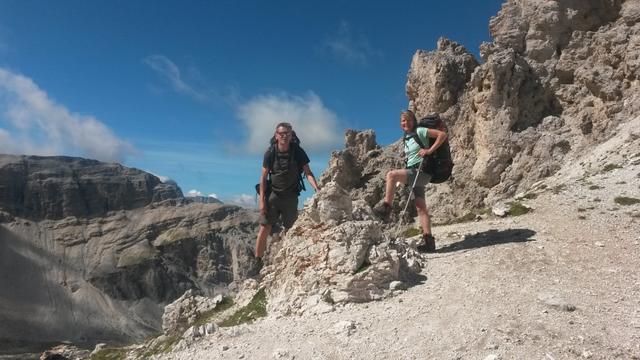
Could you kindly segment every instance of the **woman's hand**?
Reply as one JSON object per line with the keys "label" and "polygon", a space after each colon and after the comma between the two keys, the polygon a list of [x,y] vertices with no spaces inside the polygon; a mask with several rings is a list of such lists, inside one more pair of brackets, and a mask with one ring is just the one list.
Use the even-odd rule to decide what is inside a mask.
{"label": "woman's hand", "polygon": [[431,149],[420,149],[418,153],[420,157],[424,157],[423,158],[432,154],[433,153],[429,150]]}
{"label": "woman's hand", "polygon": [[261,215],[266,215],[266,209],[265,202],[262,200],[260,200],[259,205],[259,210]]}

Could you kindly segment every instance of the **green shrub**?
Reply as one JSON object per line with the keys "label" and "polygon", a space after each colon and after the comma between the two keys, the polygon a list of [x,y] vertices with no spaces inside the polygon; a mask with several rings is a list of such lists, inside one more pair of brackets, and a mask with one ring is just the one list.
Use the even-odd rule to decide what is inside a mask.
{"label": "green shrub", "polygon": [[403,232],[403,236],[406,238],[414,237],[415,236],[420,235],[422,234],[422,230],[417,228],[408,228]]}
{"label": "green shrub", "polygon": [[267,304],[265,289],[263,288],[257,292],[249,303],[244,307],[240,309],[228,318],[221,322],[218,326],[225,327],[234,326],[246,323],[252,322],[261,317],[265,317],[267,314],[266,308]]}
{"label": "green shrub", "polygon": [[614,202],[620,205],[625,205],[625,206],[629,205],[633,205],[639,203],[640,203],[640,199],[628,197],[621,196],[619,197],[614,198]]}
{"label": "green shrub", "polygon": [[523,205],[522,203],[518,202],[510,202],[506,205],[509,205],[509,209],[508,214],[511,216],[518,216],[523,215],[531,211],[531,209]]}
{"label": "green shrub", "polygon": [[222,301],[217,304],[215,308],[209,311],[201,313],[195,320],[191,325],[195,326],[199,326],[204,325],[208,323],[218,314],[228,309],[233,306],[234,302],[232,298],[228,297],[223,297]]}
{"label": "green shrub", "polygon": [[127,350],[122,348],[104,348],[90,356],[90,360],[122,360],[126,359]]}
{"label": "green shrub", "polygon": [[173,348],[179,341],[182,338],[176,334],[175,335],[169,336],[164,339],[160,340],[161,341],[153,342],[148,348],[147,347],[142,355],[144,359],[151,357],[151,356],[170,352]]}

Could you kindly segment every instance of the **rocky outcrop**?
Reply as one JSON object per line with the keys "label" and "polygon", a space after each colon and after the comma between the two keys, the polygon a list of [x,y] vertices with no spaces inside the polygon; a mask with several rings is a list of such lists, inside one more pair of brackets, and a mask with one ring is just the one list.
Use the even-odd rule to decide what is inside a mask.
{"label": "rocky outcrop", "polygon": [[[141,204],[149,201],[146,206],[128,210],[112,210],[101,216],[68,216],[62,219],[35,220],[21,217],[29,211],[2,204],[0,234],[0,293],[4,306],[0,307],[0,339],[28,341],[128,341],[141,338],[161,330],[162,307],[192,288],[207,295],[226,292],[227,285],[245,279],[253,263],[252,251],[257,223],[257,213],[232,205],[190,203],[181,198],[154,202],[153,197],[161,193],[157,184],[152,192],[140,191]],[[116,179],[129,173],[135,178],[156,180],[151,175],[119,166],[86,161],[87,169],[81,167],[85,160],[72,160],[75,174],[84,174],[80,183],[89,184],[95,189],[112,189],[109,175],[113,174]],[[67,197],[55,192],[58,185],[74,183],[60,174],[68,174],[58,168],[59,158],[38,158],[38,166],[30,167],[35,173],[27,172],[25,189],[50,189],[48,200],[58,194],[63,204],[75,204],[66,201]],[[48,207],[57,211],[74,211],[81,208],[70,206]],[[37,176],[52,180],[53,187],[41,186]],[[0,188],[11,188],[9,178],[0,178]],[[54,177],[39,175],[52,173],[59,174]],[[57,212],[41,212],[46,217]],[[55,167],[47,171],[45,163]],[[108,184],[99,183],[97,179],[104,179]],[[130,177],[122,182],[131,183]],[[118,184],[115,190],[124,188]]]}
{"label": "rocky outcrop", "polygon": [[93,160],[61,156],[56,157],[0,155],[0,207],[15,216],[31,220],[60,219],[70,216],[84,218],[89,218],[103,216],[113,210],[128,210],[143,207],[151,203],[171,199],[182,198],[182,191],[175,185],[162,183],[160,179],[146,172],[116,164],[104,163]]}
{"label": "rocky outcrop", "polygon": [[455,165],[454,178],[447,186],[437,186],[429,191],[432,210],[438,217],[449,218],[463,215],[471,209],[490,205],[499,199],[524,190],[540,179],[552,175],[565,163],[593,145],[611,136],[617,125],[639,114],[640,57],[640,6],[637,1],[610,0],[606,1],[539,0],[535,1],[508,0],[499,14],[490,20],[490,28],[494,41],[481,45],[482,64],[477,63],[463,47],[448,39],[439,39],[436,50],[429,52],[419,51],[414,55],[406,86],[410,106],[420,117],[432,111],[439,111],[448,124]]}
{"label": "rocky outcrop", "polygon": [[421,259],[412,247],[403,242],[395,242],[395,238],[384,234],[380,223],[372,214],[371,208],[364,200],[352,201],[348,192],[336,182],[328,182],[311,200],[296,223],[279,242],[271,245],[268,261],[272,264],[264,270],[265,276],[261,283],[266,289],[270,311],[299,314],[332,311],[334,306],[351,302],[364,302],[382,299],[392,295],[399,289],[420,281]]}

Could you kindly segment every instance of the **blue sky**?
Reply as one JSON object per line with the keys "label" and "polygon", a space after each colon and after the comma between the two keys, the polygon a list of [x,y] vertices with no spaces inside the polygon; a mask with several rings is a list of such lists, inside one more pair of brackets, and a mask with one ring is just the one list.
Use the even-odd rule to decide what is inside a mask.
{"label": "blue sky", "polygon": [[177,181],[185,194],[192,190],[205,196],[213,194],[225,202],[254,206],[253,187],[258,179],[262,156],[277,121],[291,121],[311,159],[311,168],[319,176],[327,164],[331,151],[342,149],[344,129],[375,129],[379,144],[386,145],[401,137],[398,121],[399,111],[407,106],[404,86],[411,59],[417,49],[433,50],[440,35],[458,42],[477,55],[480,42],[489,41],[488,20],[499,11],[502,1],[396,1],[390,2],[348,1],[105,1],[89,0],[57,1],[1,0],[0,5],[0,153],[79,156],[123,163]]}

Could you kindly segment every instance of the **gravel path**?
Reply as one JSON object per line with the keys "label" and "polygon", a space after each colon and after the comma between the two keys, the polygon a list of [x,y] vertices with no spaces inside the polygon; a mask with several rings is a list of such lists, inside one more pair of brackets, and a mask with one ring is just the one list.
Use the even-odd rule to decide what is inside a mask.
{"label": "gravel path", "polygon": [[434,232],[438,239],[439,253],[426,256],[425,280],[397,296],[379,302],[347,305],[327,314],[286,317],[269,316],[252,324],[223,329],[164,355],[162,359],[517,359],[640,359],[640,276],[637,269],[640,252],[640,204],[625,206],[614,203],[614,197],[624,195],[640,198],[638,189],[640,169],[637,165],[624,168],[563,182],[551,179],[546,189],[538,191],[536,198],[522,201],[534,209],[531,213],[521,216],[436,227]]}

